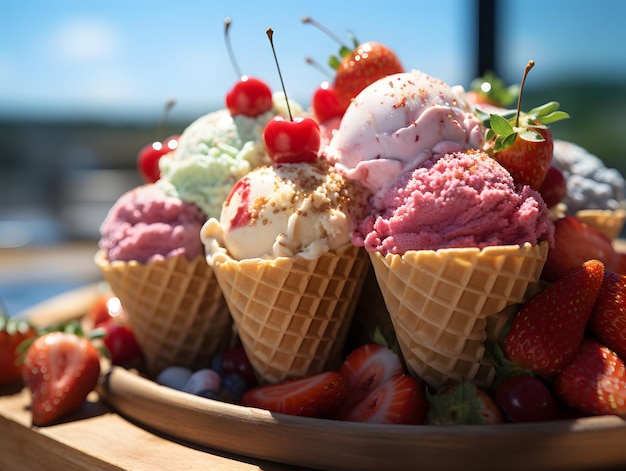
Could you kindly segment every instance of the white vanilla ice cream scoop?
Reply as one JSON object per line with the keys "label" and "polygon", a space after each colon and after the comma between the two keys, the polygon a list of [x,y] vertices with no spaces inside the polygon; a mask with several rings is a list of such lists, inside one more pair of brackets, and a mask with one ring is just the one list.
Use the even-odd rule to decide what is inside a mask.
{"label": "white vanilla ice cream scoop", "polygon": [[413,71],[388,76],[377,81],[367,87],[356,97],[348,108],[330,143],[323,151],[324,155],[351,179],[358,180],[375,194],[405,171],[416,168],[434,154],[443,154],[481,148],[484,138],[482,126],[471,105],[463,101],[460,87],[456,90],[442,81],[419,71]]}
{"label": "white vanilla ice cream scoop", "polygon": [[368,193],[357,183],[346,179],[324,160],[319,160],[314,163],[288,163],[259,167],[242,178],[235,186],[224,204],[219,221],[215,218],[209,219],[200,233],[208,255],[222,250],[234,259],[290,257],[297,256],[309,259],[315,258],[326,252],[338,249],[351,242],[353,229],[365,213]]}

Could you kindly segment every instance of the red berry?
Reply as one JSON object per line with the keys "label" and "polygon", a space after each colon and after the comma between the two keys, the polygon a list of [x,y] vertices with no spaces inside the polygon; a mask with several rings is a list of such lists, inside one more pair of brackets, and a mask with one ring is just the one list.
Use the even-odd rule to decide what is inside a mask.
{"label": "red berry", "polygon": [[601,290],[591,315],[588,327],[597,339],[612,350],[624,360],[626,359],[626,276],[615,273],[607,269],[604,274],[604,278]]}
{"label": "red berry", "polygon": [[554,390],[557,397],[566,404],[586,414],[597,415],[617,415],[626,418],[626,367],[617,354],[594,339],[587,337],[582,343],[580,348],[571,362],[554,380]]}
{"label": "red berry", "polygon": [[571,271],[526,302],[512,318],[510,329],[504,339],[503,348],[506,358],[516,365],[529,370],[533,373],[549,377],[556,375],[571,361],[583,339],[588,320],[600,291],[604,274],[604,265],[599,260],[589,260]]}
{"label": "red berry", "polygon": [[333,87],[327,82],[323,82],[315,91],[312,98],[312,107],[314,116],[318,123],[323,123],[331,119],[343,116],[345,108],[339,101],[338,97]]}
{"label": "red berry", "polygon": [[272,97],[272,93],[268,85],[259,79],[244,75],[226,95],[226,106],[232,115],[242,115],[250,117],[256,117],[272,109],[273,104]]}
{"label": "red berry", "polygon": [[352,100],[366,87],[379,79],[392,74],[404,72],[404,68],[395,54],[389,47],[377,42],[365,42],[356,47],[351,54],[343,58],[337,68],[334,85],[341,107],[347,108]]}
{"label": "red berry", "polygon": [[554,281],[564,276],[570,270],[588,260],[595,259],[600,260],[604,263],[606,268],[617,273],[626,274],[626,254],[616,251],[611,242],[607,237],[596,229],[570,216],[566,216],[555,221],[554,244],[550,247],[545,265],[542,274],[542,278],[548,281]]}
{"label": "red berry", "polygon": [[525,375],[516,375],[508,378],[496,389],[494,397],[495,402],[505,413],[509,421],[514,422],[531,422],[546,421],[555,419],[557,415],[557,407],[553,395],[546,385],[537,377]]}
{"label": "red berry", "polygon": [[221,360],[221,372],[223,376],[234,373],[239,375],[246,381],[249,386],[254,386],[258,383],[252,366],[242,345],[234,348],[230,349],[223,353]]}
{"label": "red berry", "polygon": [[22,319],[10,318],[3,314],[0,314],[0,385],[13,383],[19,381],[22,376],[22,367],[18,359],[20,356],[18,349],[23,341],[36,337],[36,332],[29,322]]}
{"label": "red berry", "polygon": [[137,164],[140,175],[145,182],[150,183],[154,183],[160,178],[159,161],[162,156],[176,149],[178,142],[178,136],[172,136],[161,142],[156,141],[143,147],[139,152]]}
{"label": "red berry", "polygon": [[563,200],[567,193],[567,186],[565,178],[561,171],[555,166],[551,165],[548,170],[544,179],[539,189],[541,195],[548,208],[554,207]]}
{"label": "red berry", "polygon": [[23,371],[23,378],[31,393],[31,408],[33,424],[39,426],[47,425],[79,409],[83,404],[87,396],[95,387],[99,378],[100,366],[98,351],[87,338],[64,332],[51,332],[36,339],[29,348],[25,356]]}
{"label": "red berry", "polygon": [[241,401],[242,405],[260,408],[279,413],[309,417],[326,418],[333,418],[337,413],[346,396],[347,386],[344,378],[338,372],[323,372],[317,374],[273,384],[260,386],[247,390],[242,396]]}
{"label": "red berry", "polygon": [[141,357],[141,351],[134,334],[130,326],[124,323],[118,322],[115,318],[111,318],[99,326],[105,330],[105,334],[103,341],[110,355],[112,364],[117,365],[126,365],[131,363]]}
{"label": "red berry", "polygon": [[363,399],[374,390],[394,376],[404,373],[403,365],[398,355],[385,346],[371,343],[360,346],[351,352],[340,366],[338,371],[346,379],[348,386],[348,396],[342,409],[348,410]]}
{"label": "red berry", "polygon": [[543,140],[526,140],[520,132],[511,145],[501,150],[494,153],[493,156],[500,164],[508,170],[516,183],[523,185],[527,185],[536,190],[540,188],[550,167],[553,153],[553,140],[551,132],[546,128],[538,128],[532,128],[543,137]]}
{"label": "red berry", "polygon": [[310,162],[314,161],[317,157],[321,141],[321,132],[318,124],[312,118],[297,117],[292,120],[285,119],[281,116],[276,116],[266,124],[263,134],[263,140],[267,151],[271,159],[277,163],[291,163]]}
{"label": "red berry", "polygon": [[345,414],[340,417],[340,420],[383,424],[423,424],[428,408],[424,392],[423,386],[410,376],[403,374],[399,374],[387,380],[372,390]]}
{"label": "red berry", "polygon": [[427,414],[427,423],[438,425],[464,425],[499,424],[505,421],[503,413],[494,400],[485,390],[477,388],[474,384],[467,381],[463,381],[457,385],[451,386],[432,396],[428,396],[430,407]]}

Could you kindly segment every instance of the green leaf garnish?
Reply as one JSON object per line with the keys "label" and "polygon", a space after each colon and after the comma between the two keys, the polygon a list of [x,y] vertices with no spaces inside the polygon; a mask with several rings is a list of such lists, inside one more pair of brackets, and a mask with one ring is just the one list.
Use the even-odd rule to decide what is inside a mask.
{"label": "green leaf garnish", "polygon": [[515,84],[507,87],[502,80],[492,71],[487,71],[483,77],[480,77],[473,80],[470,86],[472,90],[481,95],[484,96],[497,105],[505,107],[513,103],[519,94],[519,85]]}

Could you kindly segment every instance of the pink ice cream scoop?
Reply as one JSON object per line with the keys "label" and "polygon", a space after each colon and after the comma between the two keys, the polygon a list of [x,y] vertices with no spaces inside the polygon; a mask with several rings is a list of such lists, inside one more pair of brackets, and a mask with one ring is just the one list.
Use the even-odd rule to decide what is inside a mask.
{"label": "pink ice cream scoop", "polygon": [[162,259],[173,255],[184,254],[190,261],[205,252],[200,238],[200,230],[207,216],[194,204],[184,202],[178,198],[166,195],[156,185],[148,184],[136,188],[122,195],[112,207],[100,227],[101,237],[99,244],[100,248],[106,250],[108,261],[128,261],[135,260],[141,263]]}
{"label": "pink ice cream scoop", "polygon": [[413,71],[388,76],[373,83],[363,90],[353,101],[344,114],[339,127],[334,133],[330,144],[323,149],[323,153],[349,178],[357,180],[375,194],[405,171],[415,168],[434,155],[481,148],[484,141],[483,128],[472,107],[463,101],[457,89],[420,71]]}
{"label": "pink ice cream scoop", "polygon": [[357,245],[364,245],[366,250],[400,254],[408,250],[435,250],[443,248],[479,247],[522,244],[527,242],[534,244],[542,237],[552,240],[554,229],[544,202],[539,193],[526,186],[518,188],[507,170],[486,154],[478,151],[469,151],[445,155],[427,160],[421,167],[403,174],[385,191],[376,196],[372,201],[373,213],[361,222],[353,241]]}

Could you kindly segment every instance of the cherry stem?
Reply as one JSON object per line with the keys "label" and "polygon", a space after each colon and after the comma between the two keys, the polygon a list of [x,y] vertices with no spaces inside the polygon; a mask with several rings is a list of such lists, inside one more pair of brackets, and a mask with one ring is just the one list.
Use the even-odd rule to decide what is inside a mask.
{"label": "cherry stem", "polygon": [[314,67],[324,75],[328,78],[332,80],[333,79],[333,75],[316,61],[313,58],[309,57],[305,57],[305,59],[306,63]]}
{"label": "cherry stem", "polygon": [[159,136],[164,136],[165,127],[167,123],[170,111],[176,103],[175,99],[171,98],[167,100],[165,105],[161,119],[157,127],[157,135],[155,140],[159,140],[163,138]]}
{"label": "cherry stem", "polygon": [[342,47],[347,47],[338,36],[328,29],[325,26],[308,16],[304,16],[301,20],[303,23],[307,23],[312,25],[323,32],[332,39],[336,42]]}
{"label": "cherry stem", "polygon": [[293,117],[291,111],[287,94],[279,64],[276,53],[273,40],[273,31],[270,27],[266,31],[272,50],[277,68],[281,84],[285,98],[286,105],[288,113],[289,120],[293,122]]}
{"label": "cherry stem", "polygon": [[236,74],[238,74],[237,78],[241,78],[242,76],[241,70],[238,65],[236,59],[234,55],[229,36],[229,32],[230,26],[232,22],[231,18],[227,17],[224,21],[224,33],[227,50],[230,58],[231,63],[234,69]]}
{"label": "cherry stem", "polygon": [[520,86],[520,90],[519,92],[517,105],[516,116],[515,127],[519,127],[519,121],[521,109],[521,104],[524,85],[526,78],[530,70],[534,67],[535,63],[534,60],[529,60],[525,68],[524,72]]}

